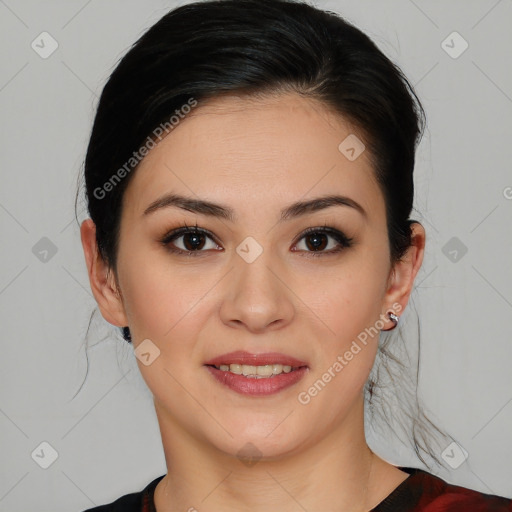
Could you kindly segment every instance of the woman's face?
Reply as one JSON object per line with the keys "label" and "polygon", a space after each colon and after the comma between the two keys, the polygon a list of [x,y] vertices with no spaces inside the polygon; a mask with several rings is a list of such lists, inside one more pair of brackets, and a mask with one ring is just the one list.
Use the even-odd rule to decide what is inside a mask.
{"label": "woman's face", "polygon": [[[147,354],[137,362],[143,377],[154,396],[159,418],[169,428],[233,455],[250,441],[263,456],[277,456],[299,450],[350,421],[355,405],[360,399],[377,351],[379,329],[392,327],[385,311],[404,308],[412,284],[410,272],[402,272],[402,282],[392,276],[383,196],[374,177],[368,153],[354,143],[355,129],[319,104],[292,93],[258,100],[228,96],[199,105],[144,158],[126,190],[123,205],[117,268],[123,311],[117,325],[130,325],[134,347]],[[261,394],[266,385],[250,377],[234,377],[234,382],[249,381],[249,394],[228,386],[214,377],[224,372],[206,367],[205,362],[237,350],[254,354],[279,353],[306,363],[297,382],[271,394]],[[169,232],[187,225],[209,233],[179,235],[165,245],[162,241]],[[172,194],[198,203],[186,205],[161,199]],[[320,201],[326,196],[344,196],[344,201]],[[289,384],[287,373],[278,378]]]}

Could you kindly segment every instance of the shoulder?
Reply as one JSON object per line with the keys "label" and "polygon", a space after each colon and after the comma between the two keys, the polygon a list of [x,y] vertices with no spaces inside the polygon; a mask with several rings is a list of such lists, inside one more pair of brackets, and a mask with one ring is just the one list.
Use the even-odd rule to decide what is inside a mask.
{"label": "shoulder", "polygon": [[142,502],[142,492],[137,492],[135,493],[127,494],[108,504],[103,505],[88,509],[82,512],[141,512]]}
{"label": "shoulder", "polygon": [[425,472],[424,481],[427,482],[426,491],[422,497],[419,504],[424,503],[424,508],[419,508],[425,512],[457,512],[469,510],[473,512],[512,512],[512,499],[491,494],[484,493],[472,489],[457,485],[451,484],[434,475]]}
{"label": "shoulder", "polygon": [[474,512],[512,512],[512,499],[496,495],[483,493],[475,490],[449,483],[437,476],[418,468],[400,467],[400,469],[410,474],[386,499],[377,506],[375,512],[463,512],[469,511]]}
{"label": "shoulder", "polygon": [[138,492],[131,493],[123,496],[110,503],[87,509],[82,512],[144,512],[143,504],[148,501],[146,498],[152,496],[157,483],[166,475],[162,475],[150,482],[145,488]]}

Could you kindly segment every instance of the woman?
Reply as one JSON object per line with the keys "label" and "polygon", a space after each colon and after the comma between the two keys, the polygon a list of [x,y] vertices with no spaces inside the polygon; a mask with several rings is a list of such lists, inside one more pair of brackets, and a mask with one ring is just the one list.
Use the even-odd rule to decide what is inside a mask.
{"label": "woman", "polygon": [[394,466],[372,451],[365,440],[364,415],[365,390],[374,390],[370,375],[379,347],[380,332],[394,329],[405,309],[424,255],[425,231],[421,223],[411,220],[415,150],[423,128],[423,110],[406,78],[363,33],[339,17],[302,3],[279,0],[225,0],[193,3],[171,11],[142,36],[117,66],[102,93],[85,161],[85,179],[90,217],[81,225],[81,236],[92,290],[105,320],[122,328],[126,340],[133,344],[142,376],[152,392],[166,458],[167,472],[143,489],[93,511],[211,511],[314,510],[373,511],[512,511],[512,500],[452,485],[421,469]]}

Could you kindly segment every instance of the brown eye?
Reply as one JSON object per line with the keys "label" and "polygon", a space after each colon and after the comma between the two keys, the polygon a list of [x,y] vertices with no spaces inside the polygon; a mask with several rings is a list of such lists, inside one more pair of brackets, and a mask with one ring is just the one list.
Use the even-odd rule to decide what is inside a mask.
{"label": "brown eye", "polygon": [[183,238],[183,245],[185,246],[185,250],[190,250],[190,251],[203,249],[206,237],[202,234],[194,233],[187,233],[178,238]]}
{"label": "brown eye", "polygon": [[213,239],[213,237],[206,231],[196,227],[194,228],[186,227],[169,232],[160,242],[172,252],[190,254],[205,252],[207,249],[216,249],[218,246]]}
{"label": "brown eye", "polygon": [[323,228],[310,228],[301,235],[298,246],[300,246],[302,241],[304,240],[303,247],[295,250],[304,250],[305,252],[316,253],[320,253],[317,255],[335,253],[351,246],[353,239],[348,237],[341,232],[333,228],[321,227]]}
{"label": "brown eye", "polygon": [[328,236],[324,233],[317,233],[315,234],[307,235],[305,238],[307,248],[314,251],[323,250],[328,244]]}

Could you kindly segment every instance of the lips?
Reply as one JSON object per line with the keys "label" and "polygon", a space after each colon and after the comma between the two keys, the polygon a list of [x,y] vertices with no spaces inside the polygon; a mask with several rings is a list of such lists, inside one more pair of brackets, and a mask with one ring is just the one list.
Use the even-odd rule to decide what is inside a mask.
{"label": "lips", "polygon": [[204,363],[207,366],[217,366],[234,364],[256,366],[261,366],[273,364],[277,364],[288,365],[295,368],[302,367],[308,367],[307,363],[296,358],[280,353],[272,352],[256,354],[243,351],[235,351],[221,355],[209,360]]}

